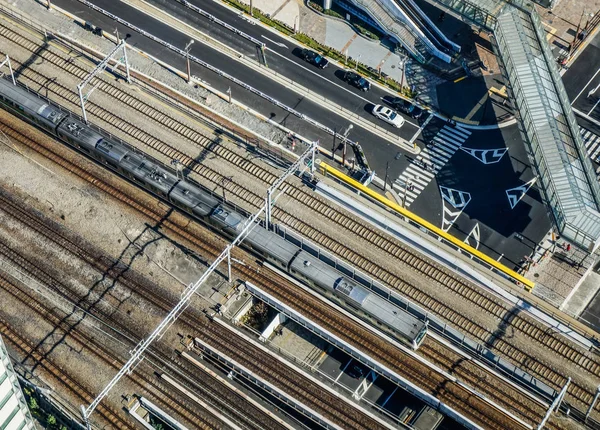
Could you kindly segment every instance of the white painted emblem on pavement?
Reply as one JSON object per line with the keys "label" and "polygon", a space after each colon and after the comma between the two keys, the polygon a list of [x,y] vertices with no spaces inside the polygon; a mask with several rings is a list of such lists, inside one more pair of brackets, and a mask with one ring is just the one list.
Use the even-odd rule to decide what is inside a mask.
{"label": "white painted emblem on pavement", "polygon": [[506,194],[510,205],[512,210],[516,206],[521,199],[525,196],[528,191],[534,184],[537,180],[537,177],[534,177],[533,179],[518,187],[506,190]]}
{"label": "white painted emblem on pavement", "polygon": [[471,231],[467,236],[464,241],[464,242],[473,247],[477,250],[480,244],[480,232],[479,225],[477,222]]}
{"label": "white painted emblem on pavement", "polygon": [[263,38],[280,47],[288,49],[288,47],[284,44],[280,42],[277,42],[269,38],[264,35],[261,35]]}
{"label": "white painted emblem on pavement", "polygon": [[[442,230],[447,232],[454,223],[471,200],[471,196],[470,193],[442,186],[438,186],[443,199],[443,211]],[[454,212],[449,206],[455,209]]]}
{"label": "white painted emblem on pavement", "polygon": [[501,160],[508,150],[508,148],[490,149],[483,150],[471,148],[461,147],[460,149],[465,152],[482,162],[484,164],[493,164],[497,163]]}

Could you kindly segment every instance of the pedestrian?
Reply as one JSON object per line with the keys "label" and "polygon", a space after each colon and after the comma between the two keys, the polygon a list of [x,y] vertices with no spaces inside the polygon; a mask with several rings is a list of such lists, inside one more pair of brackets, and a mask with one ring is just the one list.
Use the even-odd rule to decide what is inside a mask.
{"label": "pedestrian", "polygon": [[566,246],[566,251],[569,252],[570,252],[571,248],[571,244],[569,243],[567,243]]}

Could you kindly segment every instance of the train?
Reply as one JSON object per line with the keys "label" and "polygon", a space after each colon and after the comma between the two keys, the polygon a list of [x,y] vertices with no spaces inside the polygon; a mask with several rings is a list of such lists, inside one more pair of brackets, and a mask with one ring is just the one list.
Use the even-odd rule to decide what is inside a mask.
{"label": "train", "polygon": [[[173,170],[124,142],[111,136],[98,128],[88,126],[69,111],[52,103],[29,89],[0,78],[0,105],[6,110],[23,119],[108,168],[127,180],[146,190],[194,218],[199,220],[231,238],[236,237],[247,223],[249,216],[218,198],[193,181],[180,179]],[[427,323],[416,318],[397,306],[365,288],[324,262],[260,224],[256,224],[241,244],[281,270],[342,306],[356,316],[372,324],[414,349],[418,348],[426,336],[428,330]]]}

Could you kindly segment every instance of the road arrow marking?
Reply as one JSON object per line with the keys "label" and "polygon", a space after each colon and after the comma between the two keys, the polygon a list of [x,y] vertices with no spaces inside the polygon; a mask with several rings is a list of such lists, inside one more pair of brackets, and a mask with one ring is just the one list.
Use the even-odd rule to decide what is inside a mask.
{"label": "road arrow marking", "polygon": [[264,35],[261,35],[263,38],[280,47],[288,49],[288,47],[284,44],[280,42],[277,42],[269,38]]}
{"label": "road arrow marking", "polygon": [[521,199],[525,196],[528,191],[534,184],[537,180],[537,177],[534,177],[533,179],[520,186],[510,189],[506,190],[506,194],[510,205],[512,210],[516,206]]}
{"label": "road arrow marking", "polygon": [[508,150],[508,148],[491,149],[485,150],[471,148],[461,147],[460,149],[465,152],[472,156],[484,164],[493,164],[497,163],[501,160]]}
{"label": "road arrow marking", "polygon": [[[465,239],[464,242],[472,246],[477,250],[480,244],[480,233],[479,224],[477,223],[470,232]],[[468,240],[472,237],[475,243],[475,245],[471,245],[470,241]]]}
{"label": "road arrow marking", "polygon": [[[439,187],[443,200],[443,211],[442,230],[447,232],[457,219],[471,200],[471,196],[470,193],[446,187],[440,186]],[[451,208],[458,209],[457,211],[453,211],[447,206],[445,202],[446,202],[453,207]]]}

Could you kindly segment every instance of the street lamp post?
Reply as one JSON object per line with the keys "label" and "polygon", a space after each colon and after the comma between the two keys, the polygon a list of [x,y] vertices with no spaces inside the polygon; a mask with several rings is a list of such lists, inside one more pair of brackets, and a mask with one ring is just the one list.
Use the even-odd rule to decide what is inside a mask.
{"label": "street lamp post", "polygon": [[357,72],[359,60],[361,58],[362,54],[359,54],[355,62],[355,69]]}
{"label": "street lamp post", "polygon": [[190,83],[191,81],[191,75],[190,58],[189,53],[191,49],[192,43],[193,45],[194,41],[192,38],[189,43],[185,46],[187,65],[187,82]]}
{"label": "street lamp post", "polygon": [[413,185],[411,180],[407,180],[407,182],[405,183],[403,196],[402,205],[403,208],[406,208],[406,200],[407,190],[408,188],[412,188]]}
{"label": "street lamp post", "polygon": [[346,160],[347,140],[348,136],[353,127],[353,124],[349,124],[348,128],[346,130],[343,134],[343,144],[342,163],[344,167],[345,165]]}
{"label": "street lamp post", "polygon": [[[388,176],[389,164],[390,161],[387,161],[386,164],[386,169],[385,173],[384,184],[383,192],[385,195],[385,193],[387,189]],[[399,160],[401,157],[402,155],[399,151],[394,158],[394,160]]]}

